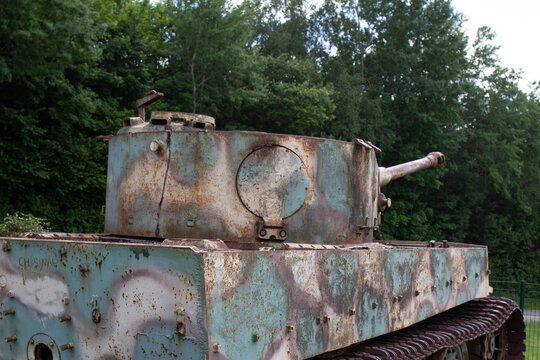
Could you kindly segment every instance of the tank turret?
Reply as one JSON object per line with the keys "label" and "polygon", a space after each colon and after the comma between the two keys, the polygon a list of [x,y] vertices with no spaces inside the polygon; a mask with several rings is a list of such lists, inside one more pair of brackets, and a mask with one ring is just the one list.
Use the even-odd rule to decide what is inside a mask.
{"label": "tank turret", "polygon": [[440,166],[445,162],[442,153],[431,153],[425,158],[389,168],[379,167],[376,154],[382,151],[370,142],[358,139],[352,142],[301,136],[239,131],[215,131],[215,120],[209,116],[166,111],[153,111],[150,120],[146,123],[144,107],[164,96],[154,91],[137,101],[140,116],[124,120],[124,125],[109,142],[109,165],[105,229],[106,233],[125,236],[142,236],[152,238],[185,238],[212,239],[248,243],[271,241],[333,245],[369,242],[373,241],[373,233],[380,225],[380,215],[391,203],[379,190],[391,180],[421,169]]}

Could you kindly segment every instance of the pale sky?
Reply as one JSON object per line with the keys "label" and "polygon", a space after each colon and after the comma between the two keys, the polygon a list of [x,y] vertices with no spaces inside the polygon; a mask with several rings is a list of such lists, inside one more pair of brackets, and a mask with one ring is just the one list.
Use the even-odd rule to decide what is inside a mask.
{"label": "pale sky", "polygon": [[503,66],[523,71],[520,87],[525,91],[529,90],[528,84],[533,81],[540,81],[540,0],[452,0],[452,4],[457,11],[464,14],[467,20],[464,25],[464,29],[469,38],[469,45],[474,41],[477,29],[481,26],[487,25],[496,32],[495,44],[500,45],[499,56]]}

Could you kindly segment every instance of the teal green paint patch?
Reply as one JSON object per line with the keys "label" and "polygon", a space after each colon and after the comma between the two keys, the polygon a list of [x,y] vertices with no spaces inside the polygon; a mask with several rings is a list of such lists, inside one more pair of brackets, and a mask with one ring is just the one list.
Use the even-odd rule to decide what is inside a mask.
{"label": "teal green paint patch", "polygon": [[230,138],[230,150],[228,155],[231,157],[232,162],[239,165],[244,159],[247,156],[254,150],[255,144],[261,137],[257,134],[239,131],[240,132],[230,132],[226,135]]}
{"label": "teal green paint patch", "polygon": [[308,179],[304,171],[295,171],[290,177],[286,192],[288,196],[284,196],[283,209],[282,217],[285,218],[291,215],[295,212],[301,207],[305,200],[307,195],[308,185]]}
{"label": "teal green paint patch", "polygon": [[487,269],[487,264],[486,251],[483,249],[469,249],[465,254],[465,269],[467,278],[469,285],[469,294],[471,299],[476,297],[476,291],[480,284],[480,275],[483,269]]}
{"label": "teal green paint patch", "polygon": [[238,193],[244,205],[252,212],[260,217],[281,218],[286,218],[290,216],[300,208],[304,202],[307,195],[308,185],[308,178],[301,160],[293,151],[281,146],[264,146],[253,152],[244,159],[236,175],[236,182]]}
{"label": "teal green paint patch", "polygon": [[[288,308],[288,296],[273,262],[259,254],[254,257],[254,264],[245,275],[245,279],[239,287],[221,298],[217,299],[208,299],[207,319],[209,320],[208,329],[211,343],[222,344],[222,353],[226,358],[235,359],[259,359],[269,347],[285,333]],[[258,341],[253,341],[254,333],[259,336]]]}
{"label": "teal green paint patch", "polygon": [[319,144],[319,148],[317,151],[317,170],[321,175],[317,177],[320,189],[329,205],[335,210],[347,216],[349,215],[353,206],[354,197],[352,191],[351,177],[347,159],[345,157],[342,144],[335,142],[325,142]]}
{"label": "teal green paint patch", "polygon": [[421,321],[430,317],[437,313],[434,308],[432,303],[428,300],[426,300],[420,304],[419,309],[417,312],[417,316],[415,320],[416,322]]}
{"label": "teal green paint patch", "polygon": [[[23,358],[28,340],[37,333],[45,333],[59,346],[72,342],[74,348],[62,354],[62,359],[79,359],[86,356],[107,358],[114,355],[119,358],[156,358],[152,356],[134,355],[135,347],[130,346],[123,350],[121,346],[118,354],[104,345],[114,342],[136,341],[132,337],[139,333],[148,333],[148,326],[155,332],[156,338],[144,346],[147,353],[166,354],[159,358],[176,358],[177,346],[185,348],[183,359],[203,359],[208,346],[206,329],[204,323],[204,286],[202,267],[202,256],[190,250],[115,244],[95,242],[91,243],[27,240],[15,240],[10,241],[11,251],[0,260],[0,269],[14,269],[5,273],[8,284],[20,284],[14,289],[15,297],[3,299],[2,309],[12,308],[16,311],[12,318],[5,317],[1,320],[0,335],[15,334],[20,341],[13,344],[0,345],[0,354],[14,354],[14,358]],[[175,331],[175,307],[190,308],[189,334],[181,341]],[[131,334],[124,339],[111,338],[111,334],[126,334],[128,330]],[[96,324],[92,309],[99,309],[100,318]],[[69,314],[72,320],[60,321],[60,316]]]}
{"label": "teal green paint patch", "polygon": [[411,292],[411,288],[414,280],[413,278],[415,273],[418,260],[418,256],[416,252],[407,250],[397,250],[393,251],[386,252],[384,267],[385,271],[385,277],[388,285],[392,291],[394,296],[397,295],[404,295]]}
{"label": "teal green paint patch", "polygon": [[323,331],[320,321],[311,309],[303,309],[298,312],[296,324],[297,324],[297,343],[303,356],[312,356],[323,352]]}
{"label": "teal green paint patch", "polygon": [[136,342],[133,357],[134,360],[172,359],[193,360],[199,360],[204,359],[207,352],[201,346],[204,344],[197,343],[194,338],[187,336],[182,336],[174,333],[171,329],[174,329],[174,323],[167,326],[150,325],[139,331],[136,336]]}
{"label": "teal green paint patch", "polygon": [[218,153],[216,140],[213,134],[204,132],[190,133],[185,133],[173,132],[171,135],[171,151],[170,176],[175,180],[187,186],[191,186],[200,179],[206,177],[205,173],[211,170],[217,161]]}
{"label": "teal green paint patch", "polygon": [[457,291],[458,292],[456,298],[455,304],[457,305],[462,304],[469,300],[469,295],[467,287],[466,287],[465,284],[461,285]]}
{"label": "teal green paint patch", "polygon": [[145,257],[149,257],[149,252],[148,248],[134,247],[130,247],[130,249],[134,254],[135,252],[135,257],[138,261],[139,259],[141,254]]}
{"label": "teal green paint patch", "polygon": [[[129,160],[129,154],[128,150],[129,146],[129,136],[116,136],[111,138],[109,142],[108,153],[107,182],[107,186],[106,203],[109,208],[114,209],[118,209],[119,196],[118,191],[121,180],[122,173],[126,167],[118,166],[118,164],[128,164]],[[106,225],[114,229],[118,226],[120,220],[118,217],[119,213],[116,211],[107,211],[105,221]]]}
{"label": "teal green paint patch", "polygon": [[130,232],[142,236],[153,236],[157,225],[157,212],[159,201],[158,195],[162,192],[163,180],[152,184],[153,186],[140,186],[136,189],[129,184],[142,184],[148,181],[145,177],[145,164],[150,163],[157,169],[166,167],[167,156],[159,156],[149,150],[150,141],[157,140],[167,144],[167,132],[159,133],[139,133],[125,134],[113,137],[110,147],[108,168],[107,205],[107,210],[105,214],[105,233],[122,234],[128,225]]}
{"label": "teal green paint patch", "polygon": [[[2,339],[13,335],[17,336],[18,341],[8,344],[1,340],[0,347],[0,359],[2,354],[26,354],[26,348],[28,340],[34,335],[40,333],[46,333],[51,340],[55,342],[61,342],[56,344],[58,346],[62,345],[66,342],[77,343],[77,336],[71,323],[60,323],[55,316],[40,316],[35,313],[22,304],[15,298],[13,299],[4,299],[3,305],[3,309],[11,309],[15,310],[15,314],[0,318],[0,334]],[[13,359],[23,358],[23,356],[14,356]],[[65,358],[70,360],[70,357]]]}
{"label": "teal green paint patch", "polygon": [[355,252],[329,252],[324,261],[324,273],[328,274],[325,278],[327,293],[332,303],[338,306],[340,305],[345,308],[347,305],[349,300],[352,299],[356,290],[357,279],[358,277],[357,258]]}
{"label": "teal green paint patch", "polygon": [[447,251],[443,250],[434,250],[431,254],[431,260],[432,272],[435,285],[435,289],[438,302],[440,306],[445,306],[450,297],[451,279],[451,271],[450,262],[447,255]]}
{"label": "teal green paint patch", "polygon": [[365,340],[388,332],[388,312],[386,311],[385,302],[380,302],[382,301],[369,290],[362,294],[358,306],[358,328],[359,338]]}

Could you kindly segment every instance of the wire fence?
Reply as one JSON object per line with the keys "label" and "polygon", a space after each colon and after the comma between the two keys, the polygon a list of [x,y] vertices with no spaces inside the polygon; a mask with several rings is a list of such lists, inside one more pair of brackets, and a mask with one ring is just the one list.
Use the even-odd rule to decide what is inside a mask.
{"label": "wire fence", "polygon": [[520,307],[523,313],[526,327],[526,341],[525,339],[526,349],[525,356],[526,360],[536,360],[540,359],[540,284],[536,283],[529,283],[522,280],[521,282],[501,281],[489,281],[494,290],[493,296],[504,297],[514,300]]}

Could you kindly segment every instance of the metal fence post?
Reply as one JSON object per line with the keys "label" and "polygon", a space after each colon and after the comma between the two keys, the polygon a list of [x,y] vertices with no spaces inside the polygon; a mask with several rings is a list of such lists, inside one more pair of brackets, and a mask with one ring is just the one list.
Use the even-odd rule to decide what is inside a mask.
{"label": "metal fence post", "polygon": [[524,280],[521,280],[520,285],[520,300],[519,305],[522,312],[524,311],[525,290],[525,284],[526,284]]}

